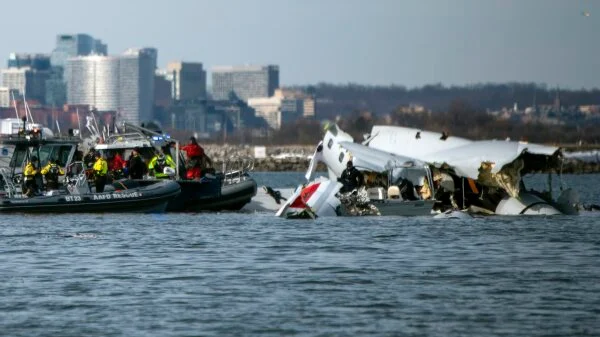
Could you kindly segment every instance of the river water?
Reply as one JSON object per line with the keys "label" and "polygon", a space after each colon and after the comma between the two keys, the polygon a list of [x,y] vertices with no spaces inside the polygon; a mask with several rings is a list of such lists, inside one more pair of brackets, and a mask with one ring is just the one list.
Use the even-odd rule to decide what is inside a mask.
{"label": "river water", "polygon": [[[587,213],[577,216],[533,217],[480,217],[465,219],[404,218],[400,217],[322,218],[311,221],[278,219],[269,214],[209,213],[201,214],[121,215],[107,214],[35,216],[27,215],[3,215],[0,222],[0,336],[428,336],[598,336],[600,332],[600,213]],[[599,203],[599,175],[570,177],[586,202]],[[302,174],[256,173],[258,181],[278,188],[299,182]]]}

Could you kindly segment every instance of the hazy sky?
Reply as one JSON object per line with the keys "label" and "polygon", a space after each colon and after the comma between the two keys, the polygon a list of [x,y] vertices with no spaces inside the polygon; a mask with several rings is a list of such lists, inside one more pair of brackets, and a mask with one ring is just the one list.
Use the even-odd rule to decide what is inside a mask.
{"label": "hazy sky", "polygon": [[58,33],[87,33],[106,42],[112,55],[131,47],[153,46],[159,49],[159,68],[171,60],[201,61],[208,70],[215,65],[276,64],[280,66],[280,81],[282,85],[328,83],[395,84],[411,87],[438,82],[445,85],[490,82],[525,81],[578,89],[600,87],[600,1],[594,0],[230,0],[144,0],[109,0],[93,1],[71,0],[32,0],[2,2],[0,26],[4,32],[0,45],[0,61],[5,67],[9,52],[51,52]]}

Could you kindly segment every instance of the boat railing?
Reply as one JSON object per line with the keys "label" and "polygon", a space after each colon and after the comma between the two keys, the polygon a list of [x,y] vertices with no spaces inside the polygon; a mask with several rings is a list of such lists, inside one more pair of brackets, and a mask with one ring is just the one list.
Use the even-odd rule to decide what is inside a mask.
{"label": "boat railing", "polygon": [[4,183],[4,190],[6,194],[9,198],[13,198],[20,191],[17,191],[17,186],[18,185],[13,182],[13,177],[11,171],[8,167],[1,167],[0,170],[0,175]]}
{"label": "boat railing", "polygon": [[147,141],[149,137],[145,135],[140,132],[131,132],[133,133],[128,133],[116,134],[110,135],[106,140],[106,144],[114,144],[135,141]]}
{"label": "boat railing", "polygon": [[245,180],[249,177],[248,173],[254,169],[254,159],[250,157],[242,157],[234,159],[230,159],[223,161],[222,166],[222,170],[224,177],[223,181],[223,185],[227,185],[237,183]]}
{"label": "boat railing", "polygon": [[67,190],[68,190],[70,194],[78,194],[87,193],[90,191],[84,163],[79,161],[73,162],[67,166],[66,171],[67,173],[65,181],[67,186]]}

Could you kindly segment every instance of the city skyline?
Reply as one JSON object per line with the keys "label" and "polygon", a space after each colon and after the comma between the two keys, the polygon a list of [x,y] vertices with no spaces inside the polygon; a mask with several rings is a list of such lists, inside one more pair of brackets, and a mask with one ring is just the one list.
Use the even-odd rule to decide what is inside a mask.
{"label": "city skyline", "polygon": [[[92,35],[108,45],[109,55],[119,54],[131,47],[156,47],[159,52],[158,66],[163,69],[169,61],[201,62],[210,73],[214,66],[251,64],[256,65],[276,64],[281,68],[280,81],[283,86],[314,84],[318,83],[420,86],[427,84],[459,85],[494,82],[530,82],[575,89],[600,87],[600,80],[594,70],[600,67],[595,32],[600,31],[600,2],[588,0],[567,1],[557,0],[541,0],[521,1],[511,0],[401,1],[383,0],[372,2],[353,0],[344,2],[308,0],[303,2],[262,0],[247,2],[238,0],[226,2],[193,1],[155,2],[150,6],[145,2],[137,0],[124,3],[112,0],[101,3],[84,3],[72,0],[58,0],[51,2],[35,1],[35,10],[22,15],[7,16],[1,23],[7,31],[19,26],[18,34],[9,34],[0,46],[0,63],[5,64],[10,53],[51,53],[57,35],[83,33]],[[19,13],[21,5],[11,2],[4,5],[7,12]]]}

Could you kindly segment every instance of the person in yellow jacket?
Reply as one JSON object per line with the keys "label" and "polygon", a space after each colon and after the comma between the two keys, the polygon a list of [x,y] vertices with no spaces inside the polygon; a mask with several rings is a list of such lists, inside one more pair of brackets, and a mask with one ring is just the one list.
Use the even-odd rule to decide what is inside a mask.
{"label": "person in yellow jacket", "polygon": [[38,158],[35,156],[31,156],[30,161],[27,163],[23,173],[24,178],[25,194],[27,197],[31,197],[37,192],[38,188],[36,181],[36,176],[38,173]]}
{"label": "person in yellow jacket", "polygon": [[58,165],[57,160],[50,159],[45,167],[41,169],[41,173],[46,179],[46,184],[47,190],[56,190],[59,186],[58,182],[59,176],[65,174],[64,170]]}
{"label": "person in yellow jacket", "polygon": [[158,179],[162,179],[169,178],[169,175],[164,173],[164,168],[167,167],[174,169],[176,168],[176,165],[169,154],[165,155],[163,150],[161,150],[158,155],[154,156],[148,164],[148,168],[149,174],[154,176]]}
{"label": "person in yellow jacket", "polygon": [[107,161],[103,158],[100,152],[96,152],[95,155],[96,160],[93,166],[94,176],[94,180],[97,194],[104,192],[104,188],[107,181],[107,177],[108,167]]}

